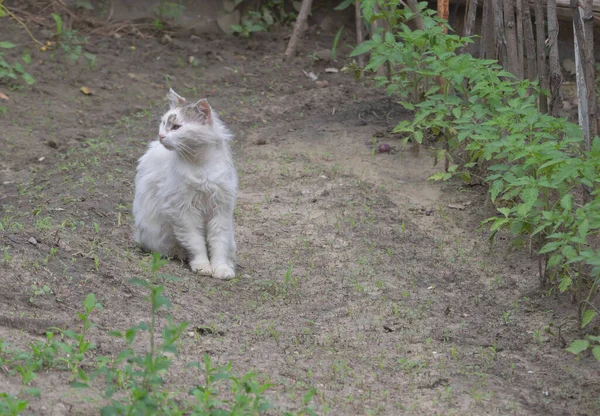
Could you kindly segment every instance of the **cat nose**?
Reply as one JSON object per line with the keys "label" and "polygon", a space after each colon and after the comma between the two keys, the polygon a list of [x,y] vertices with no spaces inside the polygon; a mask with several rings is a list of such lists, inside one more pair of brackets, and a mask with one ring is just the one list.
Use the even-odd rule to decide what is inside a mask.
{"label": "cat nose", "polygon": [[166,136],[162,134],[160,134],[158,135],[159,139],[160,140],[162,141]]}

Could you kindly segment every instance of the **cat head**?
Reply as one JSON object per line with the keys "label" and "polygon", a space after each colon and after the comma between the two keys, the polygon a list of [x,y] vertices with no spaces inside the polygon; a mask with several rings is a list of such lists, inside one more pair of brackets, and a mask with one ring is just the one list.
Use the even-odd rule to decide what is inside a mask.
{"label": "cat head", "polygon": [[159,140],[166,149],[176,151],[186,159],[196,155],[206,145],[217,144],[230,140],[231,135],[213,111],[205,98],[193,103],[189,103],[170,88],[167,96],[170,106],[169,110],[163,115],[159,128]]}

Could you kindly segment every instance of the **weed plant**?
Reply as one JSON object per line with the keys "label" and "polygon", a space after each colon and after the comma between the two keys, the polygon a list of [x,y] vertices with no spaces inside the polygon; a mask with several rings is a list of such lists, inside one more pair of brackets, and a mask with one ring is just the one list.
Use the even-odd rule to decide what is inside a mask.
{"label": "weed plant", "polygon": [[[550,290],[570,291],[578,301],[581,329],[587,328],[596,317],[598,311],[593,304],[600,281],[600,251],[595,250],[593,240],[600,230],[600,139],[596,137],[590,149],[583,148],[583,137],[579,126],[562,118],[555,118],[538,111],[536,97],[543,93],[536,82],[516,79],[493,60],[477,59],[467,53],[456,53],[474,40],[453,34],[451,28],[422,2],[417,6],[426,30],[412,30],[407,23],[415,14],[398,0],[361,0],[362,13],[367,21],[384,20],[389,30],[382,28],[354,49],[352,57],[369,52],[370,58],[363,72],[375,72],[383,66],[387,71],[386,76],[374,75],[377,86],[385,88],[389,96],[394,97],[407,109],[414,112],[414,119],[400,122],[393,131],[403,135],[405,144],[409,139],[421,144],[427,133],[441,142],[435,162],[444,161],[444,168],[429,179],[446,181],[455,178],[489,185],[489,197],[498,213],[482,222],[490,228],[492,240],[501,229],[511,231],[515,247],[535,247],[539,256],[539,274],[542,285],[550,284]],[[595,337],[583,339],[568,350],[578,354],[589,348],[600,360],[600,348]],[[361,73],[355,64],[346,68]]]}

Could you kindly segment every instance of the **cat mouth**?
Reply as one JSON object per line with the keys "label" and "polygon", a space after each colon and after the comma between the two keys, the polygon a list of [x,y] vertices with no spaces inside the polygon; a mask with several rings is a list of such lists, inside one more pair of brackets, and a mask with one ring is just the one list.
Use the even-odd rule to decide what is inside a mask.
{"label": "cat mouth", "polygon": [[174,146],[165,140],[163,139],[164,140],[159,140],[162,145],[167,149],[170,150],[174,150]]}

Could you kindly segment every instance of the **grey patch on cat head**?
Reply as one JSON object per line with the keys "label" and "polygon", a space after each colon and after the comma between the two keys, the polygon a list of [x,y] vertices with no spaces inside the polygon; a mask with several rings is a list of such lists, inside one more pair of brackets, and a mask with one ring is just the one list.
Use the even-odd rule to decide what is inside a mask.
{"label": "grey patch on cat head", "polygon": [[167,124],[170,125],[175,124],[177,118],[175,114],[171,114],[167,119]]}
{"label": "grey patch on cat head", "polygon": [[184,106],[186,103],[186,99],[177,94],[172,88],[170,88],[166,96],[167,100],[169,101],[170,107],[171,109]]}
{"label": "grey patch on cat head", "polygon": [[185,119],[191,120],[198,121],[203,124],[212,124],[212,111],[206,99],[202,99],[195,103],[185,106],[182,110],[183,115]]}

